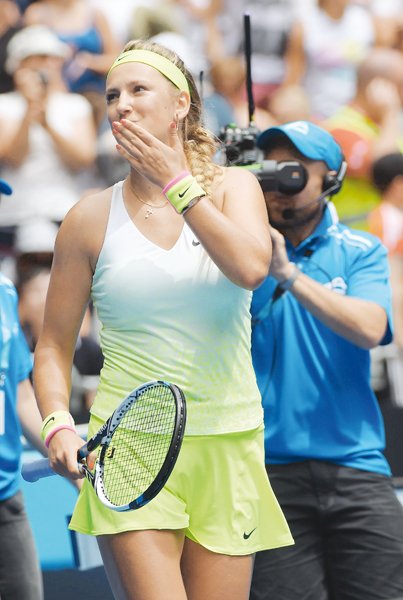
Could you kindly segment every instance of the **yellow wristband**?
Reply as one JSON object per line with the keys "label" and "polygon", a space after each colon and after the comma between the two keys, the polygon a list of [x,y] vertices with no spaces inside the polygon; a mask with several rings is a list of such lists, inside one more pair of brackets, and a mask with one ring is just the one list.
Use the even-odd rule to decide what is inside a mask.
{"label": "yellow wristband", "polygon": [[60,410],[61,411],[56,411],[47,416],[43,421],[41,429],[41,438],[47,448],[51,439],[55,433],[62,429],[67,429],[76,432],[75,424],[73,418],[69,412]]}
{"label": "yellow wristband", "polygon": [[193,176],[190,173],[184,176],[181,176],[165,187],[163,192],[168,201],[173,205],[176,211],[180,214],[184,212],[193,199],[206,196],[206,193]]}

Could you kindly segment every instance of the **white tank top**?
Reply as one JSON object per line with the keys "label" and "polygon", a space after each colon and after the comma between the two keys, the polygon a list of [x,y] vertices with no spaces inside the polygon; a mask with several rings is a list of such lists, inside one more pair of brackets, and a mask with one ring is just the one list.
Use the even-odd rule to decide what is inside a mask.
{"label": "white tank top", "polygon": [[318,118],[326,118],[333,115],[338,108],[351,100],[355,92],[357,67],[374,43],[374,29],[371,15],[367,9],[362,6],[348,5],[341,19],[333,20],[323,11],[315,5],[301,12],[301,19],[304,31],[304,50],[306,54],[308,65],[304,86],[310,98],[313,115]]}
{"label": "white tank top", "polygon": [[256,428],[262,421],[263,417],[260,397],[252,365],[250,350],[251,329],[249,312],[251,293],[228,280],[211,260],[186,223],[176,244],[169,250],[165,250],[148,240],[136,227],[128,215],[123,200],[122,181],[114,185],[110,214],[105,237],[93,278],[92,297],[101,325],[101,343],[104,359],[99,388],[91,412],[105,420],[121,400],[135,387],[149,380],[162,379],[180,385],[187,399],[188,417],[186,432],[189,436],[234,432]]}

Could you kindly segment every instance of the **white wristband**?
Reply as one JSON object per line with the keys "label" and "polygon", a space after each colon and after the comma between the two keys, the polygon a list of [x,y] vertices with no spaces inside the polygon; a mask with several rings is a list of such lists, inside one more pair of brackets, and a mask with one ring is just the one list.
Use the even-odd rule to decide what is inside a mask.
{"label": "white wristband", "polygon": [[293,266],[293,272],[289,278],[278,283],[279,287],[283,290],[286,291],[290,290],[298,276],[302,273],[301,272],[295,263],[291,263]]}

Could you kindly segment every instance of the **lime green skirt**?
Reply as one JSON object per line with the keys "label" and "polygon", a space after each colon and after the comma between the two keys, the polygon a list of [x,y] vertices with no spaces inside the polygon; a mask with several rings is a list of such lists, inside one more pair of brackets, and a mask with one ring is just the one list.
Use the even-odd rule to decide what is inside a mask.
{"label": "lime green skirt", "polygon": [[[125,512],[118,512],[104,506],[97,497],[90,483],[85,481],[77,501],[69,528],[82,533],[98,536],[134,530],[163,529],[184,530],[185,536],[214,552],[230,555],[248,555],[258,551],[290,545],[294,543],[285,518],[271,488],[264,465],[263,426],[258,429],[230,434],[185,437],[178,460],[165,487],[151,502],[139,509]],[[102,422],[92,416],[89,435],[100,427]]]}

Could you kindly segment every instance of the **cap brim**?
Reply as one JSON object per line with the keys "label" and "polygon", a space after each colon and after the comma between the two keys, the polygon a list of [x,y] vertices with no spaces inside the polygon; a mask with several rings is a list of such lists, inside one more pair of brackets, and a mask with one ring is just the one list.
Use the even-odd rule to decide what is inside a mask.
{"label": "cap brim", "polygon": [[288,137],[282,129],[278,127],[271,127],[260,134],[257,138],[256,143],[259,149],[266,150],[268,146],[270,146],[272,141],[273,141],[280,136]]}
{"label": "cap brim", "polygon": [[0,179],[0,193],[8,195],[11,195],[12,193],[12,189],[9,185],[9,184],[4,181],[5,180]]}

